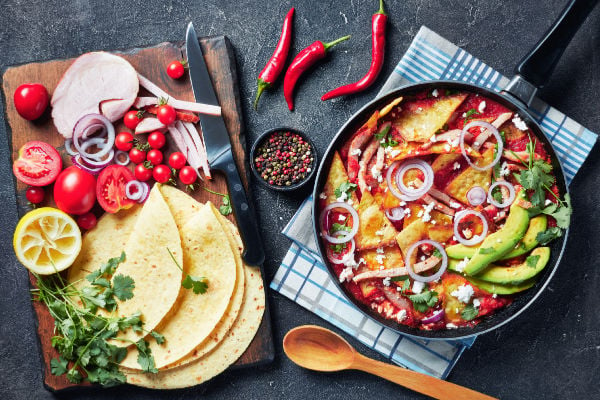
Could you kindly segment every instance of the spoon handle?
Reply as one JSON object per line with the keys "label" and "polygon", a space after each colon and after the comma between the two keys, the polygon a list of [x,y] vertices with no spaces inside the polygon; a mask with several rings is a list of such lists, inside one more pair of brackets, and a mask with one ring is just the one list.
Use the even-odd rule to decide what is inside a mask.
{"label": "spoon handle", "polygon": [[377,361],[356,353],[355,361],[350,368],[363,371],[383,378],[418,392],[432,397],[437,399],[448,400],[498,400],[495,398],[458,385],[420,373],[416,372],[400,367]]}

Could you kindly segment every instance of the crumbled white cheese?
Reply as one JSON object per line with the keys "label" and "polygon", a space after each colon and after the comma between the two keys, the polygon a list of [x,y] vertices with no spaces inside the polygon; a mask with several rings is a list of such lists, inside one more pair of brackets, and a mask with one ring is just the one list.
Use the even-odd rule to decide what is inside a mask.
{"label": "crumbled white cheese", "polygon": [[431,220],[430,223],[434,225],[438,222],[434,220]]}
{"label": "crumbled white cheese", "polygon": [[410,216],[411,214],[411,209],[408,207],[404,209],[404,212],[405,216]]}
{"label": "crumbled white cheese", "polygon": [[480,304],[480,300],[478,299],[474,299],[473,301],[473,305],[475,308],[479,308],[481,303]]}
{"label": "crumbled white cheese", "polygon": [[438,97],[439,95],[439,93],[437,89],[434,89],[431,94],[434,97]]}
{"label": "crumbled white cheese", "polygon": [[386,139],[384,138],[380,140],[380,144],[385,144],[386,143]]}
{"label": "crumbled white cheese", "polygon": [[553,203],[550,199],[546,199],[544,205],[547,206],[552,205]]}
{"label": "crumbled white cheese", "polygon": [[455,268],[457,272],[458,272],[462,273],[470,260],[469,258],[465,257],[464,259],[457,264]]}
{"label": "crumbled white cheese", "polygon": [[414,281],[412,288],[412,292],[416,294],[417,294],[421,293],[425,286],[425,283],[423,282],[418,281]]}
{"label": "crumbled white cheese", "polygon": [[435,134],[434,134],[429,140],[434,143],[437,141],[437,138]]}
{"label": "crumbled white cheese", "polygon": [[343,202],[347,200],[348,198],[348,194],[346,192],[342,192],[340,196],[336,200],[339,202]]}
{"label": "crumbled white cheese", "polygon": [[423,110],[423,108],[422,107],[418,107],[417,110],[417,112],[422,112]]}
{"label": "crumbled white cheese", "polygon": [[447,329],[456,329],[459,327],[453,323],[447,323],[446,326]]}
{"label": "crumbled white cheese", "polygon": [[497,298],[497,294],[494,293],[492,296],[493,298]]}
{"label": "crumbled white cheese", "polygon": [[377,178],[378,183],[384,182],[383,181],[384,179],[382,175],[380,174]]}
{"label": "crumbled white cheese", "polygon": [[460,311],[458,307],[455,308],[455,312],[457,315]]}
{"label": "crumbled white cheese", "polygon": [[383,284],[384,286],[389,287],[391,284],[391,277],[387,277],[383,279]]}
{"label": "crumbled white cheese", "polygon": [[366,264],[366,263],[365,259],[361,257],[359,260],[358,265],[363,264],[367,265]]}
{"label": "crumbled white cheese", "polygon": [[383,264],[386,257],[384,254],[377,254],[376,257],[375,257],[378,263],[379,264]]}
{"label": "crumbled white cheese", "polygon": [[371,170],[371,175],[374,177],[372,178],[378,179],[381,175],[381,171],[377,166],[373,166]]}
{"label": "crumbled white cheese", "polygon": [[420,259],[422,261],[424,261],[426,258],[425,254],[424,256],[423,254]]}
{"label": "crumbled white cheese", "polygon": [[352,204],[354,203],[352,199],[348,199],[347,203],[350,205],[354,205]]}
{"label": "crumbled white cheese", "polygon": [[399,322],[403,321],[407,316],[407,311],[405,309],[401,309],[398,313],[396,317]]}
{"label": "crumbled white cheese", "polygon": [[342,282],[346,281],[350,282],[354,275],[352,267],[346,267],[348,268],[344,268],[340,273],[339,277],[339,281]]}
{"label": "crumbled white cheese", "polygon": [[391,147],[386,147],[384,150],[384,152],[392,158],[394,158],[400,154],[402,150],[394,149]]}
{"label": "crumbled white cheese", "polygon": [[322,192],[321,194],[320,192],[319,198],[324,200],[327,199],[327,195],[326,194]]}
{"label": "crumbled white cheese", "polygon": [[459,162],[455,162],[453,165],[453,170],[457,170],[461,168],[459,167],[461,167]]}
{"label": "crumbled white cheese", "polygon": [[359,148],[352,150],[350,153],[351,156],[360,156],[362,152],[360,148]]}
{"label": "crumbled white cheese", "polygon": [[462,118],[466,118],[467,116],[466,112],[462,114]]}
{"label": "crumbled white cheese", "polygon": [[474,294],[474,290],[472,286],[468,284],[465,284],[460,286],[450,294],[455,297],[461,302],[466,304],[469,303],[469,302],[471,298]]}
{"label": "crumbled white cheese", "polygon": [[[421,219],[425,222],[427,222],[431,220],[431,216],[430,214],[433,209],[435,205],[435,203],[433,202],[423,206],[423,215]],[[420,214],[419,217],[421,217]]]}
{"label": "crumbled white cheese", "polygon": [[384,232],[382,228],[381,230],[376,231],[375,234],[375,235],[380,236],[384,236]]}
{"label": "crumbled white cheese", "polygon": [[371,191],[373,189],[371,188],[373,187],[369,186],[367,187],[368,191]]}
{"label": "crumbled white cheese", "polygon": [[417,213],[417,217],[421,218],[422,216],[423,218],[424,212],[423,210],[419,210],[418,215]]}
{"label": "crumbled white cheese", "polygon": [[508,164],[506,161],[504,161],[501,166],[499,173],[500,173],[500,176],[508,176],[510,172]]}
{"label": "crumbled white cheese", "polygon": [[346,216],[342,214],[341,213],[338,217],[339,222],[340,221],[344,221],[346,220]]}
{"label": "crumbled white cheese", "polygon": [[449,204],[451,208],[457,209],[461,207],[459,203],[452,201],[451,200]]}
{"label": "crumbled white cheese", "polygon": [[478,111],[481,115],[483,113],[486,107],[486,103],[485,101],[481,101],[478,107]]}
{"label": "crumbled white cheese", "polygon": [[525,123],[520,117],[518,114],[515,114],[514,118],[512,120],[513,124],[520,130],[522,131],[526,131],[528,129],[526,124]]}
{"label": "crumbled white cheese", "polygon": [[406,206],[406,202],[402,201],[398,204],[401,206]]}
{"label": "crumbled white cheese", "polygon": [[383,247],[380,247],[376,249],[376,253],[379,254],[383,254],[384,252],[384,251]]}

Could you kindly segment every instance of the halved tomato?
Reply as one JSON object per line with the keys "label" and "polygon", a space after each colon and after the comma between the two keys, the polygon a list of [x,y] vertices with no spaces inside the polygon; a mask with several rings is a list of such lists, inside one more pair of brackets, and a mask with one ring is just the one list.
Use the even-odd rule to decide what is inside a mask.
{"label": "halved tomato", "polygon": [[133,173],[126,167],[119,165],[110,165],[102,170],[99,175],[97,180],[96,191],[97,199],[102,208],[107,212],[111,213],[115,213],[120,210],[129,208],[135,204],[135,201],[128,198],[126,194],[126,186],[128,182],[135,179]]}
{"label": "halved tomato", "polygon": [[13,173],[19,181],[32,186],[45,186],[50,184],[55,181],[62,169],[62,160],[57,150],[50,144],[40,141],[31,141],[24,144],[19,150],[19,156],[13,165]]}

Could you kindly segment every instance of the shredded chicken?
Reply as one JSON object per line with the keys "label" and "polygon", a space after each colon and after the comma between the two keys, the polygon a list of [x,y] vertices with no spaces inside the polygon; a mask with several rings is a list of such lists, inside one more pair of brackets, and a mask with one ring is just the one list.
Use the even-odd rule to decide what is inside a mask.
{"label": "shredded chicken", "polygon": [[358,186],[362,193],[368,190],[368,186],[366,183],[366,175],[368,171],[368,165],[372,158],[381,146],[376,138],[373,138],[362,154],[362,157],[359,164],[358,181]]}
{"label": "shredded chicken", "polygon": [[[406,267],[400,267],[398,268],[387,269],[381,270],[372,270],[364,272],[354,276],[353,281],[357,282],[369,279],[393,277],[407,275],[408,272]],[[413,265],[413,269],[415,273],[419,273],[430,270],[436,266],[441,260],[441,258],[435,256],[431,256],[425,260],[420,262]]]}
{"label": "shredded chicken", "polygon": [[[492,132],[488,129],[486,129],[478,135],[475,142],[473,144],[472,148],[477,151],[478,151],[485,142],[492,136]],[[499,128],[512,117],[512,113],[504,113],[497,117],[492,123],[493,126],[498,129]]]}
{"label": "shredded chicken", "polygon": [[[526,151],[513,152],[508,150],[504,150],[502,156],[507,159],[514,162],[520,163],[521,161],[526,162],[530,161],[529,160],[529,153]],[[537,159],[543,159],[541,156],[536,153],[534,153],[534,158]]]}
{"label": "shredded chicken", "polygon": [[350,182],[355,182],[358,177],[359,173],[359,156],[361,152],[362,147],[373,137],[372,131],[368,129],[361,129],[361,130],[352,141],[350,145],[348,157],[348,174]]}
{"label": "shredded chicken", "polygon": [[429,204],[433,203],[435,209],[449,216],[453,217],[455,214],[455,210],[442,203],[435,200],[431,195],[431,189],[429,192],[422,197],[422,199],[425,203]]}

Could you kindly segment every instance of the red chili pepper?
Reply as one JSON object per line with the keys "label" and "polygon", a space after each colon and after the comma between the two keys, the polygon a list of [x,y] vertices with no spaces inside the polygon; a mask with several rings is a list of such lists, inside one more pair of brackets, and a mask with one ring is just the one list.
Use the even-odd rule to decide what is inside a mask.
{"label": "red chili pepper", "polygon": [[369,87],[376,79],[382,68],[384,59],[386,22],[388,17],[384,10],[383,0],[380,0],[380,9],[372,17],[372,61],[368,72],[362,79],[354,83],[345,85],[332,90],[328,92],[321,97],[322,101],[328,100],[334,98],[359,92]]}
{"label": "red chili pepper", "polygon": [[258,90],[255,98],[254,105],[255,111],[257,108],[259,99],[265,89],[270,89],[283,70],[289,51],[291,43],[292,27],[292,21],[295,8],[292,7],[285,17],[281,35],[273,54],[262,71],[260,73],[257,80],[258,86]]}
{"label": "red chili pepper", "polygon": [[347,40],[352,36],[348,35],[328,43],[324,43],[320,41],[316,41],[298,53],[291,63],[284,78],[284,95],[290,110],[293,110],[294,106],[293,101],[293,94],[294,88],[300,76],[308,69],[319,60],[324,58],[328,49],[342,41]]}

